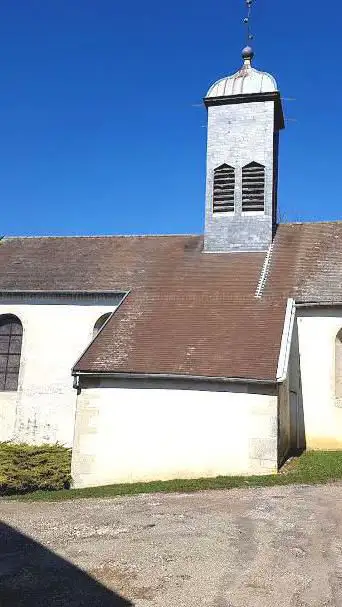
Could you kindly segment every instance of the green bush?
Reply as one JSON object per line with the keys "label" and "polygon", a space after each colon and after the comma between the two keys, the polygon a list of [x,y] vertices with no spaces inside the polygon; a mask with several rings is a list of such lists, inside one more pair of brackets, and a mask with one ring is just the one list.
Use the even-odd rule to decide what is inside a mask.
{"label": "green bush", "polygon": [[39,490],[45,490],[45,491],[69,488],[71,479],[70,473],[71,463],[71,449],[68,449],[58,444],[52,445],[47,445],[33,446],[25,444],[16,444],[9,442],[4,443],[0,443],[0,495],[8,495],[16,493],[26,493]]}

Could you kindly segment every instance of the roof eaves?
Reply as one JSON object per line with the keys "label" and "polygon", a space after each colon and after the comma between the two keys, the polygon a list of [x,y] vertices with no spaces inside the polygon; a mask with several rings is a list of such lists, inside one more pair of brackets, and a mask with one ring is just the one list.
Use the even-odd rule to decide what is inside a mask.
{"label": "roof eaves", "polygon": [[123,372],[103,372],[79,371],[75,370],[76,363],[73,370],[72,375],[77,376],[81,376],[124,379],[176,379],[212,382],[248,384],[276,385],[277,381],[270,379],[239,377],[231,377],[211,376],[186,374],[168,373],[145,373]]}
{"label": "roof eaves", "polygon": [[38,296],[52,295],[61,296],[84,295],[92,296],[103,295],[124,295],[128,292],[125,290],[72,290],[46,290],[36,289],[32,290],[22,289],[0,289],[0,294],[11,295],[33,295]]}
{"label": "roof eaves", "polygon": [[334,300],[310,301],[304,302],[306,301],[302,301],[298,300],[300,301],[296,301],[296,306],[297,308],[301,308],[332,307],[341,307],[342,305],[342,300]]}

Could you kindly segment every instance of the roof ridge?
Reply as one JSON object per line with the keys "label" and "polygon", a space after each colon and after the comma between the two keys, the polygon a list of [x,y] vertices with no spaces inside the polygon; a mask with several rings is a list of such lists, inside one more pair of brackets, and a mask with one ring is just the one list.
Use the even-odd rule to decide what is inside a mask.
{"label": "roof ridge", "polygon": [[342,224],[342,220],[323,220],[319,221],[298,221],[286,222],[282,222],[278,224],[278,227],[282,226],[281,227],[289,225],[317,225],[338,224]]}
{"label": "roof ridge", "polygon": [[83,238],[90,238],[94,239],[99,238],[143,238],[176,237],[198,237],[203,235],[201,234],[189,234],[179,233],[177,234],[117,234],[95,235],[51,235],[9,236],[4,236],[3,240],[33,239],[60,239]]}

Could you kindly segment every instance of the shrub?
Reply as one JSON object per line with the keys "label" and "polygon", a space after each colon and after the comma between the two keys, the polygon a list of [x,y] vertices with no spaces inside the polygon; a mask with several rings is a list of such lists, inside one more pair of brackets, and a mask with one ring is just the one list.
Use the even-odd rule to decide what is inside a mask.
{"label": "shrub", "polygon": [[52,445],[47,445],[33,446],[25,444],[15,444],[10,442],[0,443],[0,495],[8,495],[16,493],[26,493],[38,490],[55,490],[69,488],[71,479],[70,473],[71,463],[71,449],[68,449],[58,444]]}

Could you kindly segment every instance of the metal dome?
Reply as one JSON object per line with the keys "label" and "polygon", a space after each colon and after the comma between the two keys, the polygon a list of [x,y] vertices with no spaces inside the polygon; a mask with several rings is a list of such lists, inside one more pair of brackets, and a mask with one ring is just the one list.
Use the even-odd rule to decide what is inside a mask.
{"label": "metal dome", "polygon": [[239,71],[232,75],[221,79],[212,85],[207,94],[206,98],[215,97],[226,97],[234,95],[240,95],[273,92],[277,91],[277,83],[273,76],[265,72],[259,71],[252,67],[251,63],[254,53],[250,47],[246,47],[242,52],[244,62]]}

